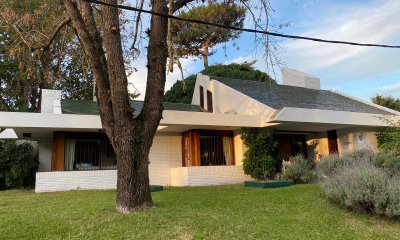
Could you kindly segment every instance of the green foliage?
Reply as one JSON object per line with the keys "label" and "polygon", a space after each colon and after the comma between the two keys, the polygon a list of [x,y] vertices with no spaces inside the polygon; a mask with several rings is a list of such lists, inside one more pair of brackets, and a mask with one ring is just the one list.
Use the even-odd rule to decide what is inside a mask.
{"label": "green foliage", "polygon": [[259,180],[263,179],[264,180],[273,178],[276,172],[280,167],[280,162],[272,156],[277,156],[277,147],[276,134],[273,129],[263,128],[243,128],[242,131],[242,138],[247,148],[243,162],[243,166],[244,172],[254,178]]}
{"label": "green foliage", "polygon": [[[219,77],[237,79],[248,80],[252,80],[271,83],[277,83],[264,72],[257,70],[253,67],[253,63],[245,63],[241,64],[233,63],[228,65],[216,64],[205,69],[200,73],[210,76],[215,77]],[[196,75],[189,75],[185,80],[186,89],[187,90],[183,91],[183,83],[179,80],[166,92],[164,97],[164,101],[168,102],[179,103],[183,103],[190,104],[192,100],[196,79]]]}
{"label": "green foliage", "polygon": [[284,179],[291,180],[296,184],[301,183],[310,183],[314,180],[315,180],[316,175],[314,169],[314,165],[312,161],[305,159],[303,155],[300,154],[290,158],[290,165],[286,166],[283,170],[282,178]]}
{"label": "green foliage", "polygon": [[0,22],[5,24],[0,24],[0,110],[11,111],[38,111],[41,89],[57,89],[62,90],[63,97],[69,99],[91,99],[93,90],[92,77],[89,67],[74,31],[69,26],[64,26],[49,45],[49,40],[57,27],[63,19],[64,9],[57,1],[49,0],[7,0],[0,4]]}
{"label": "green foliage", "polygon": [[400,99],[391,97],[392,96],[385,96],[377,95],[371,98],[371,99],[373,103],[389,108],[398,111],[400,111]]}
{"label": "green foliage", "polygon": [[[196,56],[194,57],[203,56],[206,67],[208,67],[208,62],[207,57],[213,54],[213,52],[209,50],[218,44],[226,42],[232,39],[238,38],[241,32],[236,30],[227,29],[182,21],[173,21],[172,24],[173,41],[178,55],[179,57]],[[208,5],[202,5],[194,7],[187,11],[180,12],[178,16],[182,18],[216,22],[217,23],[242,28],[244,23],[246,9],[235,4],[236,3],[211,3]]]}
{"label": "green foliage", "polygon": [[320,160],[319,168],[323,176],[322,186],[327,198],[345,207],[353,210],[370,212],[376,214],[391,217],[400,217],[400,199],[399,195],[400,189],[400,159],[394,155],[383,153],[375,154],[367,150],[360,150],[355,152],[346,154],[342,156],[337,155],[325,157]]}
{"label": "green foliage", "polygon": [[35,173],[37,169],[38,165],[38,160],[37,155],[30,143],[26,143],[18,144],[14,141],[2,141],[0,144],[0,183],[4,184],[1,188],[16,188],[31,187],[34,185],[34,181]]}
{"label": "green foliage", "polygon": [[267,180],[273,178],[276,172],[276,161],[272,156],[268,155],[265,156],[247,157],[243,160],[243,169],[245,174],[249,175],[255,179],[260,180]]}
{"label": "green foliage", "polygon": [[378,145],[381,150],[387,151],[399,156],[400,156],[400,122],[396,122],[398,123],[391,123],[391,126],[387,127],[383,129],[377,133],[377,137]]}

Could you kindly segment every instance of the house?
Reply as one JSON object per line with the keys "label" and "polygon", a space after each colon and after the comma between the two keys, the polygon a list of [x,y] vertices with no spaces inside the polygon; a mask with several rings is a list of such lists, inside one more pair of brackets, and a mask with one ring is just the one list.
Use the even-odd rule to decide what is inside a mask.
{"label": "house", "polygon": [[[300,154],[317,159],[321,156],[333,153],[341,153],[361,148],[377,149],[375,132],[388,124],[386,119],[400,120],[400,113],[374,104],[335,92],[320,89],[320,79],[295,70],[282,69],[283,84],[279,85],[253,81],[218,78],[198,74],[191,104],[164,103],[163,117],[158,128],[150,154],[150,183],[167,186],[192,186],[241,183],[251,178],[244,174],[242,168],[242,161],[246,148],[241,139],[240,129],[244,127],[273,128],[278,132],[279,152],[282,159],[287,159],[290,155]],[[30,139],[38,141],[40,166],[36,178],[36,192],[41,192],[80,189],[115,189],[117,175],[115,154],[106,136],[103,132],[96,101],[77,101],[61,99],[61,92],[53,90],[42,90],[41,113],[9,112],[0,112],[0,128],[12,128],[20,139]],[[141,101],[130,101],[137,114],[143,105]]]}

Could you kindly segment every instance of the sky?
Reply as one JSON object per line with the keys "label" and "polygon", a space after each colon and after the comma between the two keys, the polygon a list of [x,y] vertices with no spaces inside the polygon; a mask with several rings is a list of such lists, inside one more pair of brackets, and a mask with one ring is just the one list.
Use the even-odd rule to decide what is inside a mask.
{"label": "sky", "polygon": [[[361,47],[322,43],[298,40],[275,38],[281,48],[277,53],[284,63],[284,67],[300,70],[321,79],[321,88],[338,91],[349,95],[368,100],[376,94],[400,97],[400,49]],[[279,29],[280,33],[335,40],[382,44],[400,45],[400,0],[271,0],[274,22],[278,24],[290,23],[289,27]],[[221,45],[216,48],[216,53],[209,58],[209,64],[251,61],[256,60],[255,68],[272,73],[268,68],[261,50],[254,51],[254,39],[252,34],[244,33],[235,41],[239,49],[231,43]],[[140,99],[144,97],[147,73],[145,56],[142,55],[138,60],[131,64],[139,70],[128,79],[141,93]],[[198,73],[203,67],[201,59],[183,59],[182,63],[185,76]],[[175,71],[167,75],[166,91],[170,88],[176,80],[180,79],[180,71]],[[245,22],[245,27],[252,27],[251,20]],[[281,77],[278,72],[275,77],[280,84]]]}

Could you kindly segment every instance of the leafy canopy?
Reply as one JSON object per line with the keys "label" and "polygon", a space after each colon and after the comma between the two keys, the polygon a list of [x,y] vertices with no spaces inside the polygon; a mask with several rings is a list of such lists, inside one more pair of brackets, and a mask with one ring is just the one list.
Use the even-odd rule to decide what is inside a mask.
{"label": "leafy canopy", "polygon": [[372,97],[371,99],[373,103],[389,108],[398,111],[400,111],[400,99],[389,96],[375,95],[377,96]]}
{"label": "leafy canopy", "polygon": [[[238,38],[241,32],[236,30],[226,29],[181,21],[173,21],[171,26],[173,35],[172,38],[178,56],[182,57],[192,56],[196,57],[201,56],[204,58],[214,53],[208,49],[212,48],[218,44],[227,42],[233,39]],[[209,5],[203,5],[195,7],[187,11],[182,11],[178,16],[182,18],[193,19],[213,22],[241,28],[244,22],[246,9],[233,3],[209,3]],[[209,66],[205,58],[205,65]]]}

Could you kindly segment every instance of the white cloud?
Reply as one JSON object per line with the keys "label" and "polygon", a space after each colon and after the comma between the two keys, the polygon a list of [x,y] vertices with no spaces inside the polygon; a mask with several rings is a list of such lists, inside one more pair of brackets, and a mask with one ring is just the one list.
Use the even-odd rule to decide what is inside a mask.
{"label": "white cloud", "polygon": [[[305,36],[337,40],[370,43],[384,43],[389,42],[395,38],[400,36],[400,24],[396,24],[400,21],[400,1],[387,0],[378,2],[373,5],[363,5],[357,8],[347,6],[347,11],[343,9],[338,9],[331,15],[323,17],[323,13],[318,13],[321,19],[321,24],[323,24],[300,34]],[[287,53],[287,57],[291,65],[300,66],[307,71],[314,71],[337,64],[358,55],[372,51],[372,48],[350,46],[335,44],[320,43],[300,40],[290,40],[285,43]]]}
{"label": "white cloud", "polygon": [[389,95],[397,97],[400,97],[400,83],[394,83],[396,84],[385,85],[381,87],[378,88],[378,93],[385,95]]}

